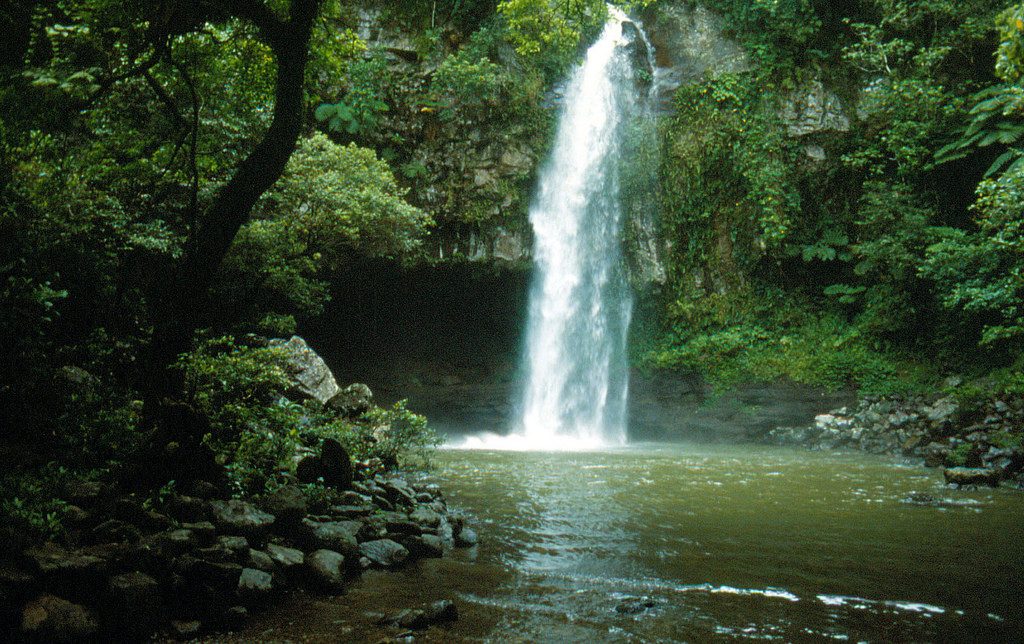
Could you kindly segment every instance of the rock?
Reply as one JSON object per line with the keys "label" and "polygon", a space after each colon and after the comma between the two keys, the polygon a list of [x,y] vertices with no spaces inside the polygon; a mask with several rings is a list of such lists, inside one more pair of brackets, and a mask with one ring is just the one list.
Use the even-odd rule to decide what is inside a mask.
{"label": "rock", "polygon": [[344,492],[341,498],[344,504],[350,506],[369,506],[372,501],[372,497],[368,495],[359,493],[353,490],[349,490]]}
{"label": "rock", "polygon": [[982,503],[973,499],[961,499],[937,498],[929,494],[914,492],[909,495],[900,502],[911,505],[942,508],[967,507],[977,506]]}
{"label": "rock", "polygon": [[344,581],[345,559],[340,553],[326,549],[319,549],[309,554],[306,560],[306,567],[313,582],[317,587],[332,591],[340,590],[343,586]]}
{"label": "rock", "polygon": [[409,555],[409,551],[401,545],[389,539],[377,539],[379,540],[368,541],[359,545],[359,552],[374,564],[382,567],[389,568],[398,566],[405,562]]}
{"label": "rock", "polygon": [[629,615],[637,615],[648,611],[656,606],[656,602],[652,599],[647,597],[641,598],[628,598],[616,605],[615,610],[617,613]]}
{"label": "rock", "polygon": [[43,642],[78,642],[94,637],[98,632],[99,624],[92,612],[81,606],[52,595],[44,594],[25,605],[22,611],[21,626],[21,634],[24,639]]}
{"label": "rock", "polygon": [[221,618],[221,622],[223,626],[229,629],[237,629],[243,627],[249,618],[249,610],[244,606],[230,606],[223,614]]}
{"label": "rock", "polygon": [[299,524],[308,511],[307,499],[302,489],[295,485],[289,485],[280,488],[262,499],[260,505],[262,509],[275,517],[274,528],[278,530],[293,528]]}
{"label": "rock", "polygon": [[345,490],[351,487],[353,479],[353,469],[351,460],[347,452],[339,442],[333,439],[326,439],[323,443],[320,455],[310,455],[301,459],[297,465],[296,476],[301,483],[314,483],[321,479],[325,485],[340,490]]}
{"label": "rock", "polygon": [[222,535],[217,538],[215,543],[211,546],[200,550],[199,554],[204,560],[222,563],[244,563],[248,556],[249,546],[248,540],[244,537],[235,535]]}
{"label": "rock", "polygon": [[322,471],[320,459],[319,455],[309,455],[302,458],[298,463],[296,467],[296,478],[300,483],[309,484],[318,482],[322,475]]}
{"label": "rock", "polygon": [[182,495],[172,495],[167,502],[167,511],[170,517],[182,522],[198,522],[205,521],[211,518],[211,511],[208,501],[194,497]]}
{"label": "rock", "polygon": [[210,482],[205,480],[194,480],[189,484],[188,489],[189,494],[202,500],[211,500],[223,498],[221,491],[217,486]]}
{"label": "rock", "polygon": [[439,525],[441,517],[440,514],[428,508],[419,505],[409,516],[410,520],[426,527],[435,528]]}
{"label": "rock", "polygon": [[411,506],[416,504],[415,493],[410,486],[404,481],[399,478],[383,482],[382,488],[389,501],[397,505]]}
{"label": "rock", "polygon": [[359,383],[354,383],[342,389],[327,402],[327,406],[347,418],[356,418],[368,411],[372,407],[373,393],[367,385]]}
{"label": "rock", "polygon": [[162,600],[159,583],[153,578],[141,572],[132,572],[111,577],[109,584],[109,600],[106,607],[113,620],[121,624],[118,631],[129,637],[139,637],[147,635],[157,628],[162,619]]}
{"label": "rock", "polygon": [[213,520],[219,530],[226,533],[244,536],[252,543],[258,544],[264,542],[275,520],[274,516],[258,509],[248,502],[237,500],[213,501],[210,504],[213,514]]}
{"label": "rock", "polygon": [[425,534],[424,535],[406,536],[401,542],[403,546],[407,549],[412,557],[417,558],[435,558],[442,557],[444,552],[443,544],[441,538],[435,535]]}
{"label": "rock", "polygon": [[175,613],[207,621],[218,619],[226,608],[234,602],[237,595],[238,585],[243,568],[239,564],[206,561],[191,554],[187,554],[175,559],[171,570],[169,600],[175,604]]}
{"label": "rock", "polygon": [[171,622],[171,631],[179,640],[191,640],[198,636],[202,631],[202,623],[197,620],[175,620]]}
{"label": "rock", "polygon": [[273,575],[265,571],[247,567],[242,569],[238,582],[238,592],[243,601],[250,605],[260,604],[267,601],[274,591]]}
{"label": "rock", "polygon": [[100,557],[80,551],[67,550],[54,544],[46,544],[25,550],[25,556],[42,578],[46,586],[52,588],[59,588],[73,600],[93,599],[106,590],[106,576],[109,566],[107,561]]}
{"label": "rock", "polygon": [[396,626],[401,628],[418,630],[426,628],[432,625],[454,621],[458,619],[458,611],[456,605],[451,600],[440,600],[421,608],[407,608],[387,615],[378,620],[377,624]]}
{"label": "rock", "polygon": [[266,545],[266,553],[269,558],[287,574],[303,566],[305,558],[304,553],[300,550],[272,543]]}
{"label": "rock", "polygon": [[357,506],[343,505],[333,506],[330,509],[331,514],[340,518],[349,519],[357,519],[365,517],[373,513],[377,509],[372,505],[359,505]]}
{"label": "rock", "polygon": [[298,336],[292,336],[289,340],[279,339],[270,339],[269,346],[283,349],[287,358],[290,375],[293,381],[293,388],[295,392],[304,397],[316,400],[323,404],[339,393],[340,389],[330,369],[320,356],[310,348],[304,339]]}
{"label": "rock", "polygon": [[784,102],[779,115],[786,124],[790,136],[799,137],[830,131],[845,132],[850,131],[850,120],[844,113],[842,101],[835,93],[827,89],[820,80],[814,80],[791,92]]}
{"label": "rock", "polygon": [[936,442],[931,442],[924,449],[925,464],[929,467],[938,467],[943,465],[951,450],[947,445]]}
{"label": "rock", "polygon": [[96,481],[83,481],[79,480],[67,483],[64,488],[64,498],[70,503],[85,508],[94,508],[100,503],[108,499],[112,492],[110,486],[104,483]]}
{"label": "rock", "polygon": [[454,537],[456,547],[465,548],[476,546],[478,543],[478,537],[475,531],[471,528],[467,527],[463,527]]}
{"label": "rock", "polygon": [[362,522],[348,521],[332,521],[320,522],[305,518],[302,522],[303,528],[303,540],[311,549],[324,549],[337,551],[347,556],[355,555],[358,549],[357,535],[363,526]]}
{"label": "rock", "polygon": [[947,397],[939,400],[929,407],[925,408],[924,411],[928,420],[934,423],[941,422],[951,418],[957,412],[958,408],[957,403],[951,398]]}
{"label": "rock", "polygon": [[[273,559],[268,553],[258,550],[250,548],[244,565],[250,568],[254,568],[265,572],[272,573],[276,570],[276,565]],[[299,554],[302,554],[300,550]]]}
{"label": "rock", "polygon": [[997,487],[1003,475],[997,470],[989,468],[978,468],[954,467],[952,468],[947,468],[944,472],[945,481],[949,484],[960,486],[981,485]]}
{"label": "rock", "polygon": [[96,543],[134,543],[139,541],[142,535],[138,528],[131,524],[117,519],[110,519],[96,526],[92,531],[92,537]]}
{"label": "rock", "polygon": [[350,489],[353,478],[353,470],[350,456],[344,448],[337,440],[329,438],[324,440],[321,449],[320,460],[321,474],[325,485],[341,490]]}

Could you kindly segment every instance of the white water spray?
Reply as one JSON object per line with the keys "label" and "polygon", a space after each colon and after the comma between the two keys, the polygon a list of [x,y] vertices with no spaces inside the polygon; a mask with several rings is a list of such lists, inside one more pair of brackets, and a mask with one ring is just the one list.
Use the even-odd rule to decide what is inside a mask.
{"label": "white water spray", "polygon": [[519,418],[510,436],[470,439],[466,447],[549,450],[590,448],[625,444],[628,383],[626,341],[632,306],[621,249],[622,217],[618,176],[621,128],[636,102],[632,65],[623,32],[624,13],[611,7],[612,16],[599,39],[588,51],[584,62],[576,69],[568,85],[552,156],[542,171],[529,216],[535,236],[534,253],[535,275],[532,287],[522,371],[524,383],[519,402]]}

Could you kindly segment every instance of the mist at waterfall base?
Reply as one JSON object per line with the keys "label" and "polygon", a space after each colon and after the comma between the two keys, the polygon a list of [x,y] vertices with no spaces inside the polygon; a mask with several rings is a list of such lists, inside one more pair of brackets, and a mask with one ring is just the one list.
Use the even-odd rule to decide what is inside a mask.
{"label": "mist at waterfall base", "polygon": [[618,177],[621,129],[637,104],[632,67],[623,33],[624,14],[613,8],[611,19],[570,80],[551,157],[543,169],[529,217],[534,233],[534,273],[521,367],[522,385],[517,402],[515,423],[509,435],[488,434],[467,438],[459,448],[528,450],[583,450],[625,445],[628,388],[626,343],[632,307],[621,248],[622,211]]}

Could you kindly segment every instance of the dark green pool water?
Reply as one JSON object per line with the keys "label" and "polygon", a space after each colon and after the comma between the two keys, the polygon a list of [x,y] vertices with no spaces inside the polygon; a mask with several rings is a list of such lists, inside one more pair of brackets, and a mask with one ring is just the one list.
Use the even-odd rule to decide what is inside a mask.
{"label": "dark green pool water", "polygon": [[[463,617],[450,628],[434,628],[420,637],[428,641],[620,641],[659,642],[745,639],[788,641],[1020,641],[1024,560],[1024,493],[1007,490],[962,492],[946,489],[938,472],[861,454],[827,454],[753,446],[724,447],[648,445],[597,453],[540,453],[443,451],[433,475],[446,489],[450,503],[475,517],[482,542],[475,550],[419,564],[402,574],[370,573],[340,600],[317,600],[290,613],[291,627],[272,617],[261,625],[263,636],[323,640],[368,637],[371,612],[441,597],[455,598]],[[905,499],[916,492],[964,505],[942,508],[908,504]]]}

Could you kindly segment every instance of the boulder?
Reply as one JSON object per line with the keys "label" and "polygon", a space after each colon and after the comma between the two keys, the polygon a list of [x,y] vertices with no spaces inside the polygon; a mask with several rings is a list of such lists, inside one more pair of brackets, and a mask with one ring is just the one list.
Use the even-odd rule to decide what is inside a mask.
{"label": "boulder", "polygon": [[239,595],[246,604],[253,605],[263,603],[269,599],[274,590],[273,575],[264,571],[249,567],[243,568],[239,577],[237,587]]}
{"label": "boulder", "polygon": [[945,469],[944,476],[947,483],[952,485],[963,486],[981,485],[994,487],[998,485],[1003,475],[997,470],[989,468],[978,468],[954,467]]}
{"label": "boulder", "polygon": [[22,610],[21,627],[21,635],[25,640],[47,642],[78,642],[95,637],[99,628],[99,624],[92,612],[81,606],[52,595],[44,594],[29,602]]}
{"label": "boulder", "polygon": [[324,440],[319,455],[310,455],[301,459],[297,465],[296,474],[299,481],[307,484],[322,480],[325,485],[340,490],[347,490],[352,486],[353,478],[353,470],[351,458],[341,443],[334,439],[329,438]]}
{"label": "boulder", "polygon": [[850,131],[850,119],[845,115],[842,101],[835,93],[825,87],[820,80],[813,80],[789,94],[782,105],[779,115],[786,125],[790,136],[799,137],[830,131],[845,132]]}
{"label": "boulder", "polygon": [[409,551],[400,544],[388,539],[377,539],[379,540],[368,541],[359,545],[359,553],[366,558],[373,564],[381,567],[390,568],[399,566],[407,560],[409,556]]}
{"label": "boulder", "polygon": [[332,550],[347,555],[352,555],[356,554],[358,547],[357,535],[364,525],[360,522],[352,521],[328,521],[322,522],[304,518],[302,522],[302,539],[311,549],[323,549]]}
{"label": "boulder", "polygon": [[25,556],[49,588],[62,588],[62,594],[66,594],[75,601],[95,598],[105,590],[109,565],[105,559],[82,551],[68,550],[54,544],[46,544],[25,550]]}
{"label": "boulder", "polygon": [[403,546],[407,549],[412,557],[417,558],[438,558],[443,556],[444,551],[443,542],[439,536],[427,534],[404,537],[401,542]]}
{"label": "boulder", "polygon": [[300,550],[272,543],[266,546],[266,553],[273,562],[278,566],[287,574],[304,565],[305,554]]}
{"label": "boulder", "polygon": [[644,613],[656,606],[656,602],[652,599],[647,597],[641,598],[627,598],[615,606],[615,611],[621,614],[630,615],[636,615]]}
{"label": "boulder", "polygon": [[342,389],[327,402],[327,406],[336,411],[341,415],[347,418],[357,418],[369,410],[372,406],[373,394],[367,385],[359,383],[354,383]]}
{"label": "boulder", "polygon": [[182,522],[199,522],[207,520],[211,517],[211,511],[209,503],[205,500],[191,496],[181,495],[173,495],[168,498],[167,505],[167,511],[170,516],[175,519]]}
{"label": "boulder", "polygon": [[397,505],[402,505],[411,506],[416,504],[415,493],[413,490],[404,480],[398,479],[386,481],[381,486],[389,501]]}
{"label": "boulder", "polygon": [[239,500],[230,500],[228,501],[214,501],[210,502],[213,515],[213,520],[218,530],[227,533],[246,537],[250,542],[258,544],[264,542],[275,520],[274,516],[258,509],[253,505],[247,502]]}
{"label": "boulder", "polygon": [[306,560],[306,567],[314,585],[325,590],[336,591],[342,588],[344,581],[345,559],[340,553],[326,549],[319,549],[310,553]]}
{"label": "boulder", "polygon": [[478,543],[478,537],[475,531],[472,528],[464,527],[454,536],[455,546],[461,548],[466,548],[476,546]]}
{"label": "boulder", "polygon": [[[244,566],[266,572],[272,573],[276,570],[276,565],[273,559],[268,553],[250,548]],[[303,553],[299,552],[300,556]]]}
{"label": "boulder", "polygon": [[142,535],[138,528],[127,522],[117,519],[111,519],[101,523],[93,529],[91,533],[93,540],[97,543],[134,543],[139,541]]}
{"label": "boulder", "polygon": [[406,629],[423,629],[432,625],[454,621],[458,619],[458,611],[456,605],[451,600],[440,600],[419,608],[408,608],[387,615],[378,620],[378,624],[383,625],[397,626]]}
{"label": "boulder", "polygon": [[141,637],[147,635],[157,628],[162,618],[162,599],[159,584],[155,579],[141,572],[131,572],[110,577],[109,586],[109,598],[105,608],[113,620],[120,624],[118,631],[128,637]]}
{"label": "boulder", "polygon": [[345,490],[351,487],[353,476],[352,462],[348,453],[337,440],[329,438],[322,443],[320,458],[321,475],[326,485],[339,490]]}
{"label": "boulder", "polygon": [[299,524],[308,511],[307,499],[302,489],[295,485],[288,485],[281,488],[263,498],[260,504],[261,508],[276,518],[274,526],[277,530],[293,528]]}
{"label": "boulder", "polygon": [[441,515],[428,507],[418,506],[409,516],[409,520],[426,527],[435,528],[440,524]]}
{"label": "boulder", "polygon": [[339,393],[340,389],[330,369],[321,357],[311,349],[304,339],[298,336],[292,336],[289,340],[279,339],[270,340],[269,346],[283,349],[287,357],[289,370],[293,383],[293,391],[303,397],[316,400],[323,404]]}

